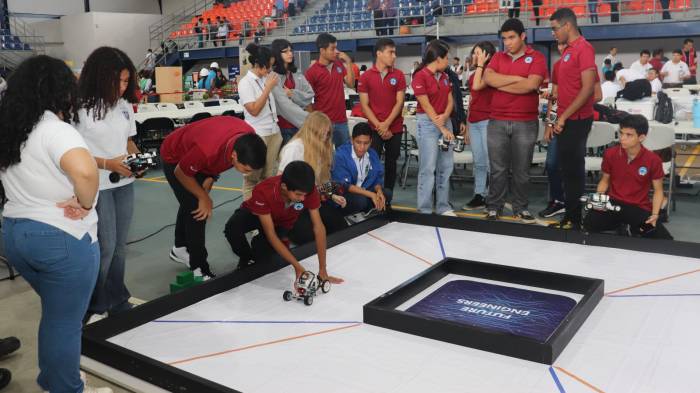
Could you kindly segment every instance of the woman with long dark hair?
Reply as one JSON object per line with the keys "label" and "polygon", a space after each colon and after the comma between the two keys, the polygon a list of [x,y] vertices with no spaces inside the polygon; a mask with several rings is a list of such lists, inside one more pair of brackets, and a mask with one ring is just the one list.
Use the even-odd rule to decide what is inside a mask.
{"label": "woman with long dark hair", "polygon": [[8,80],[8,87],[0,104],[0,176],[8,199],[3,211],[2,235],[8,260],[40,296],[42,309],[38,335],[38,360],[40,371],[37,382],[41,390],[55,392],[112,392],[109,388],[97,389],[85,386],[79,370],[80,364],[82,319],[87,309],[99,270],[99,248],[97,244],[97,214],[94,208],[98,190],[97,166],[82,137],[68,122],[77,119],[77,85],[73,73],[61,60],[45,56],[38,56],[27,59],[19,66]]}
{"label": "woman with long dark hair", "polygon": [[136,93],[136,72],[133,64],[124,52],[116,48],[101,47],[92,52],[86,61],[79,80],[78,119],[77,128],[86,142],[100,170],[100,196],[96,209],[99,217],[98,232],[100,251],[100,269],[96,286],[86,317],[86,321],[93,315],[92,321],[109,314],[114,314],[128,310],[133,306],[128,301],[131,296],[124,282],[127,237],[133,214],[134,196],[133,182],[135,174],[122,162],[126,155],[140,152],[131,138],[137,133],[132,104],[137,102]]}
{"label": "woman with long dark hair", "polygon": [[278,124],[277,107],[272,91],[279,83],[279,78],[276,72],[271,72],[275,60],[270,49],[250,43],[246,48],[248,55],[248,62],[251,67],[238,84],[239,102],[244,107],[244,119],[264,141],[267,147],[266,164],[261,170],[257,170],[248,175],[244,176],[243,194],[246,201],[250,197],[254,186],[263,180],[276,174],[277,159],[282,142],[282,138]]}
{"label": "woman with long dark hair", "polygon": [[471,60],[474,71],[468,81],[470,92],[469,112],[467,121],[468,129],[464,139],[470,142],[474,162],[473,167],[475,182],[473,199],[464,206],[462,210],[473,210],[485,207],[486,186],[489,168],[487,141],[487,129],[490,112],[491,98],[493,89],[486,84],[483,77],[486,67],[496,51],[494,45],[487,41],[481,41],[474,46],[471,53]]}
{"label": "woman with long dark hair", "polygon": [[449,179],[453,169],[453,153],[451,148],[444,150],[438,146],[439,140],[449,145],[454,138],[450,117],[453,107],[452,87],[448,76],[445,71],[449,66],[449,47],[443,40],[433,40],[428,45],[421,63],[413,76],[412,85],[418,103],[417,110],[417,140],[419,148],[419,169],[417,193],[418,212],[429,214],[433,212],[433,189],[436,188],[436,199],[435,212],[438,214],[454,216],[455,214],[449,202]]}
{"label": "woman with long dark hair", "polygon": [[283,139],[283,146],[293,137],[304,122],[310,109],[315,93],[303,74],[297,70],[294,60],[294,53],[290,42],[284,39],[275,39],[271,45],[271,50],[275,59],[273,70],[278,74],[279,82],[273,90],[273,95],[277,104],[278,122]]}

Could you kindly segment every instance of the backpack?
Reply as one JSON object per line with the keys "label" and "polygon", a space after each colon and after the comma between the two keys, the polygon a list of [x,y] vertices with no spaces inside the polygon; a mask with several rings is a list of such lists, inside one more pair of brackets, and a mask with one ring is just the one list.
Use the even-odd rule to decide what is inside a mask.
{"label": "backpack", "polygon": [[671,100],[668,95],[663,92],[657,92],[657,99],[658,101],[654,116],[654,120],[664,124],[672,123],[674,114],[673,104]]}
{"label": "backpack", "polygon": [[625,117],[629,116],[629,113],[624,111],[614,109],[604,105],[598,104],[594,104],[594,110],[599,113],[599,121],[606,122],[614,124],[619,124]]}
{"label": "backpack", "polygon": [[632,101],[641,99],[645,97],[651,97],[651,83],[646,79],[639,79],[632,81],[626,83],[624,89],[620,90],[617,94],[616,98],[623,98]]}

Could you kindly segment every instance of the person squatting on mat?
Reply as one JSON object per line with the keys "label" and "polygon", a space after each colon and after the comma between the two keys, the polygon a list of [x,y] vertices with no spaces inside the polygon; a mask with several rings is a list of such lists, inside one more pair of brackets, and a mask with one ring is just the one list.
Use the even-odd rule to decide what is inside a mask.
{"label": "person squatting on mat", "polygon": [[354,125],[351,141],[343,145],[336,150],[333,168],[331,172],[333,181],[339,183],[346,190],[345,197],[347,204],[342,210],[344,216],[362,212],[367,212],[373,209],[384,212],[392,197],[392,189],[384,189],[384,168],[375,150],[371,148],[372,136],[380,138],[372,129],[369,124],[364,122]]}
{"label": "person squatting on mat", "polygon": [[[327,234],[331,234],[347,227],[348,225],[341,211],[346,205],[347,201],[338,190],[334,190],[331,181],[331,168],[333,163],[334,153],[332,138],[332,124],[328,116],[318,110],[310,113],[301,128],[290,141],[281,151],[279,169],[277,175],[281,175],[288,164],[294,161],[303,161],[308,163],[314,171],[316,186],[320,188],[330,188],[330,192],[326,191],[321,193],[321,204],[319,212]],[[313,241],[312,223],[308,211],[303,211],[294,225],[290,239],[293,243],[302,244]]]}
{"label": "person squatting on mat", "polygon": [[212,216],[213,203],[209,193],[221,173],[233,167],[243,175],[264,167],[267,149],[264,142],[246,122],[237,118],[228,116],[216,116],[189,124],[180,128],[167,136],[161,147],[164,174],[179,203],[175,231],[175,243],[169,257],[175,261],[187,264],[194,273],[211,279],[216,276],[211,272],[207,259],[208,255],[205,244],[205,230],[207,219]]}
{"label": "person squatting on mat", "polygon": [[[100,267],[94,292],[84,320],[88,323],[101,319],[108,314],[112,315],[133,308],[129,301],[131,295],[125,284],[126,245],[134,208],[134,177],[142,174],[133,172],[122,162],[127,154],[141,153],[131,138],[136,135],[136,123],[132,104],[138,102],[136,95],[137,85],[135,67],[127,55],[117,48],[101,47],[92,52],[86,61],[79,78],[79,105],[77,129],[85,141],[99,168],[99,196],[96,208],[98,216],[98,240],[100,248]],[[110,179],[110,173],[118,173],[118,181],[113,183]]]}
{"label": "person squatting on mat", "polygon": [[[329,281],[335,285],[344,282],[341,278],[329,276],[326,266],[326,231],[319,213],[320,202],[320,194],[316,187],[314,169],[304,161],[293,161],[286,166],[281,176],[271,177],[258,184],[253,190],[252,196],[241,205],[226,223],[225,235],[233,251],[239,258],[239,266],[246,267],[252,265],[248,262],[252,260],[258,263],[269,260],[276,254],[293,266],[298,279],[305,270],[289,249],[289,234],[303,210],[308,210],[311,220],[319,264],[318,275],[320,279]],[[257,229],[260,233],[253,237],[250,244],[246,238],[246,233]]]}
{"label": "person squatting on mat", "polygon": [[[663,239],[672,239],[671,235],[658,220],[660,211],[664,200],[663,187],[664,172],[661,158],[655,153],[645,148],[642,144],[648,134],[649,126],[647,119],[641,115],[629,115],[620,122],[620,144],[609,148],[604,153],[602,165],[602,177],[597,187],[597,193],[609,195],[612,204],[620,206],[620,211],[589,211],[584,221],[584,228],[591,232],[598,232],[617,229],[623,224],[629,225],[630,234]],[[653,187],[653,196],[651,201],[648,196],[650,186]]]}
{"label": "person squatting on mat", "polygon": [[0,177],[8,199],[3,211],[2,233],[7,259],[37,293],[41,299],[41,318],[38,335],[38,357],[39,375],[36,380],[41,390],[53,392],[111,393],[111,389],[85,386],[85,379],[80,370],[82,320],[87,310],[100,268],[100,250],[97,241],[98,215],[94,207],[97,202],[99,179],[97,165],[84,140],[69,121],[77,121],[78,99],[77,80],[64,61],[41,55],[26,59],[12,74],[0,105]]}

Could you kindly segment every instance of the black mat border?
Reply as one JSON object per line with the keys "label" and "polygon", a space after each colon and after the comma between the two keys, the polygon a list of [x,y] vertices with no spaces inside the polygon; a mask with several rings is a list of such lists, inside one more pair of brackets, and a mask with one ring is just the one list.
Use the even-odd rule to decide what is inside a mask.
{"label": "black mat border", "polygon": [[[363,308],[363,321],[368,324],[388,329],[459,345],[550,365],[554,362],[603,297],[604,293],[604,282],[598,279],[474,261],[447,257],[422,273],[366,304]],[[583,295],[549,339],[542,343],[530,338],[420,315],[395,309],[449,274],[479,278],[579,294]]]}
{"label": "black mat border", "polygon": [[[130,311],[93,324],[84,329],[82,341],[82,355],[160,387],[173,392],[196,392],[229,393],[237,391],[194,375],[108,342],[110,338],[188,306],[256,279],[285,267],[285,263],[278,261],[237,272],[231,273],[182,292],[155,299]],[[393,210],[388,216],[376,217],[329,236],[328,241],[329,247],[345,242],[394,221],[404,223],[537,239],[631,250],[694,258],[700,258],[700,244],[666,240],[652,240],[601,234],[586,234],[579,232],[556,230],[545,227],[500,221],[496,222],[413,213]],[[292,250],[298,259],[302,259],[315,254],[315,244],[307,244]]]}

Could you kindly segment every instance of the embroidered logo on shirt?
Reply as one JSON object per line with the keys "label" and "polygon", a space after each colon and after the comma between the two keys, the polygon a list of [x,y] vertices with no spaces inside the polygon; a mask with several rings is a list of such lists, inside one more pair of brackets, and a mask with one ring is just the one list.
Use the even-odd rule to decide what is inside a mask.
{"label": "embroidered logo on shirt", "polygon": [[564,59],[564,62],[568,62],[570,59],[571,55],[569,54],[568,54],[564,57],[563,61]]}
{"label": "embroidered logo on shirt", "polygon": [[391,78],[390,80],[390,84],[393,86],[395,86],[397,83],[397,79],[395,78]]}
{"label": "embroidered logo on shirt", "polygon": [[420,89],[424,87],[421,85],[416,85],[415,87],[416,89]]}
{"label": "embroidered logo on shirt", "polygon": [[444,85],[447,86],[448,86],[448,81],[446,78],[444,81]]}
{"label": "embroidered logo on shirt", "polygon": [[190,170],[193,172],[198,172],[198,169],[194,166],[190,166]]}
{"label": "embroidered logo on shirt", "polygon": [[259,201],[255,201],[255,204],[259,206],[265,206],[265,203]]}
{"label": "embroidered logo on shirt", "polygon": [[638,169],[638,173],[640,176],[644,176],[648,173],[648,169],[645,167],[643,166]]}
{"label": "embroidered logo on shirt", "polygon": [[298,202],[294,204],[293,207],[296,211],[301,211],[304,207],[303,203]]}
{"label": "embroidered logo on shirt", "polygon": [[338,66],[336,69],[338,73],[342,73],[342,68]]}
{"label": "embroidered logo on shirt", "polygon": [[130,120],[129,112],[126,110],[122,110],[122,113],[124,117],[126,120]]}
{"label": "embroidered logo on shirt", "polygon": [[528,64],[532,63],[533,59],[531,56],[529,56],[525,58],[525,63]]}

